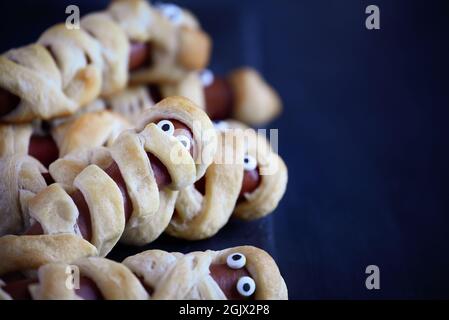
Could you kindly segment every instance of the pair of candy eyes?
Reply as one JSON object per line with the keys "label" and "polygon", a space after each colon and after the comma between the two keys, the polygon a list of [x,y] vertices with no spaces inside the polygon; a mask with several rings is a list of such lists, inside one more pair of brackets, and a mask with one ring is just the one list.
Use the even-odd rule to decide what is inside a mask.
{"label": "pair of candy eyes", "polygon": [[[171,121],[167,120],[162,120],[158,122],[157,126],[168,135],[173,136],[174,134],[175,129],[174,125]],[[247,171],[251,171],[256,169],[257,167],[257,162],[255,158],[250,155],[245,155],[243,162],[244,169]],[[188,150],[190,149],[190,140],[187,136],[183,135],[177,135],[176,138],[182,143],[184,147]]]}
{"label": "pair of candy eyes", "polygon": [[[167,120],[162,120],[157,123],[157,125],[162,131],[171,136],[173,136],[175,131],[175,127],[173,123],[171,121]],[[190,140],[187,136],[183,135],[177,135],[176,137],[187,150],[190,150],[191,145],[190,144]]]}
{"label": "pair of candy eyes", "polygon": [[[236,288],[239,294],[243,296],[248,297],[255,293],[256,286],[255,281],[250,277],[244,276],[239,279],[237,283]],[[239,269],[243,268],[246,264],[246,258],[243,254],[239,253],[235,253],[228,256],[226,260],[227,266],[233,269]]]}
{"label": "pair of candy eyes", "polygon": [[161,4],[156,4],[156,8],[167,18],[173,23],[178,26],[182,21],[183,16],[182,13],[182,9],[176,5],[172,4],[167,4],[159,3]]}

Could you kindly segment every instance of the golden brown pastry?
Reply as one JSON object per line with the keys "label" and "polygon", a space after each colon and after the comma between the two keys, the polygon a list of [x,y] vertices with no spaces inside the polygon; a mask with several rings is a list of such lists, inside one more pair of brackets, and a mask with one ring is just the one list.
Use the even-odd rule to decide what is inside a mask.
{"label": "golden brown pastry", "polygon": [[44,264],[55,262],[70,262],[82,257],[93,256],[97,255],[97,251],[95,247],[88,242],[79,237],[68,234],[61,234],[57,235],[22,236],[8,235],[0,238],[0,275],[4,275],[12,272],[29,270],[37,268]]}
{"label": "golden brown pastry", "polygon": [[[132,84],[153,83],[175,83],[184,78],[189,72],[204,69],[208,65],[211,47],[211,41],[208,35],[202,31],[196,18],[188,11],[172,4],[163,4],[152,6],[141,0],[115,0],[109,7],[108,12],[127,34],[137,52],[144,57],[137,63],[133,64],[131,79]],[[143,23],[136,22],[143,21]]]}
{"label": "golden brown pastry", "polygon": [[198,72],[191,72],[185,76],[177,82],[172,84],[170,83],[164,83],[159,85],[158,89],[160,92],[161,97],[165,98],[174,95],[183,96],[191,100],[197,104],[201,109],[205,110],[205,99],[203,83],[202,84],[201,78],[198,74]]}
{"label": "golden brown pastry", "polygon": [[[36,283],[30,285],[29,289],[32,299],[37,300],[67,300],[90,299],[121,300],[147,300],[149,295],[137,277],[124,265],[104,258],[96,257],[89,257],[76,260],[70,264],[66,263],[54,263],[45,265],[39,268]],[[67,270],[76,270],[73,280],[73,285],[67,285]]]}
{"label": "golden brown pastry", "polygon": [[130,49],[128,40],[123,30],[105,13],[93,13],[81,19],[81,28],[76,30],[70,30],[63,24],[55,25],[44,32],[35,44],[20,48],[11,50],[0,56],[0,94],[2,103],[0,107],[2,120],[8,122],[26,122],[35,119],[48,119],[56,117],[69,115],[101,95],[107,96],[125,87],[128,79],[128,58]]}
{"label": "golden brown pastry", "polygon": [[41,130],[39,123],[14,125],[15,124],[0,124],[0,136],[2,139],[0,142],[0,157],[15,155],[30,155],[34,157],[47,167],[51,163],[58,158],[64,156],[69,153],[92,148],[111,145],[119,133],[127,129],[131,128],[131,124],[123,117],[116,113],[106,110],[93,112],[81,113],[78,115],[52,122],[48,131]]}
{"label": "golden brown pastry", "polygon": [[100,100],[96,100],[95,103],[88,106],[82,110],[110,110],[121,115],[127,119],[131,123],[136,125],[139,121],[139,117],[144,110],[151,107],[162,99],[171,96],[182,96],[188,98],[203,110],[205,103],[203,86],[199,76],[196,72],[191,72],[176,83],[166,83],[156,84],[149,86],[143,85],[131,86],[106,98]]}
{"label": "golden brown pastry", "polygon": [[203,176],[215,153],[216,147],[216,135],[211,122],[203,112],[187,99],[178,97],[172,97],[163,100],[142,116],[143,124],[138,133],[132,130],[123,132],[109,148],[102,148],[100,156],[97,151],[79,153],[89,155],[85,157],[60,159],[50,166],[50,171],[54,179],[62,183],[51,185],[40,192],[28,203],[27,212],[34,223],[25,233],[30,234],[54,234],[67,233],[82,236],[96,246],[101,256],[106,255],[120,238],[126,243],[145,244],[157,238],[170,221],[178,190],[190,185]]}
{"label": "golden brown pastry", "polygon": [[0,239],[0,248],[4,248],[0,254],[0,300],[4,299],[8,300],[13,299],[22,300],[26,299],[41,300],[67,300],[90,299],[125,300],[143,300],[148,299],[149,295],[136,276],[124,265],[104,258],[94,257],[97,253],[95,247],[79,237],[62,233],[61,235],[32,236],[7,236]]}
{"label": "golden brown pastry", "polygon": [[[95,256],[97,252],[96,248],[81,238],[73,235],[65,234],[60,235],[32,236],[15,236],[11,235],[0,238],[0,300],[4,299],[9,300],[16,297],[11,296],[10,292],[15,291],[19,295],[23,295],[26,299],[30,294],[27,287],[35,281],[30,280],[35,278],[35,270],[41,266],[50,263],[58,262],[63,263],[68,263],[82,257]],[[12,281],[13,285],[7,283]]]}
{"label": "golden brown pastry", "polygon": [[[265,251],[251,246],[236,247],[220,251],[193,252],[188,254],[170,253],[158,250],[151,250],[126,258],[122,264],[106,259],[92,256],[96,250],[85,241],[72,235],[55,235],[42,237],[22,237],[10,236],[0,239],[0,246],[5,245],[13,249],[0,253],[0,299],[25,299],[46,300],[87,299],[91,300],[108,299],[146,300],[150,298],[154,300],[165,299],[179,300],[184,299],[214,300],[218,299],[247,300],[275,300],[288,299],[287,287],[275,262]],[[55,261],[53,254],[61,260]]]}
{"label": "golden brown pastry", "polygon": [[8,156],[17,155],[24,155],[28,154],[29,145],[29,141],[33,131],[33,126],[29,124],[14,125],[0,124],[0,158]]}
{"label": "golden brown pastry", "polygon": [[100,53],[102,60],[102,79],[101,96],[106,97],[121,90],[127,85],[128,79],[128,72],[130,45],[129,40],[124,32],[116,22],[105,12],[90,14],[81,19],[81,28],[87,31],[90,36],[97,40],[101,44]]}
{"label": "golden brown pastry", "polygon": [[228,221],[233,212],[242,187],[244,167],[243,169],[244,145],[243,136],[230,131],[226,132],[218,132],[218,149],[214,161],[207,170],[205,176],[201,179],[204,180],[203,184],[200,189],[197,185],[192,185],[180,191],[176,203],[175,212],[166,231],[170,235],[184,239],[195,240],[204,239],[215,235]]}
{"label": "golden brown pastry", "polygon": [[47,186],[44,176],[48,170],[38,161],[30,156],[19,154],[0,158],[0,175],[3,179],[0,179],[0,235],[18,233],[29,227],[31,223],[28,211],[28,203],[33,197]]}
{"label": "golden brown pastry", "polygon": [[149,87],[144,86],[134,87],[116,95],[116,106],[121,104],[120,108],[113,108],[113,110],[123,110],[125,114],[137,109],[141,109],[146,105],[152,105],[153,103],[142,103],[142,101],[158,101],[162,98],[173,95],[184,96],[193,101],[207,113],[212,120],[224,120],[230,118],[235,119],[250,125],[262,125],[272,120],[279,115],[282,109],[282,103],[278,94],[262,77],[255,69],[246,67],[234,70],[228,74],[227,78],[216,76],[208,69],[198,72],[190,72],[174,83],[157,83]]}
{"label": "golden brown pastry", "polygon": [[106,110],[102,111],[92,112],[80,115],[77,119],[63,123],[54,127],[51,131],[53,137],[58,147],[60,158],[70,153],[79,152],[83,150],[88,150],[102,146],[111,146],[119,134],[123,131],[132,128],[131,124],[123,117],[116,113]]}
{"label": "golden brown pastry", "polygon": [[263,300],[267,299],[276,300],[288,299],[287,287],[274,260],[263,250],[249,246],[244,246],[218,251],[193,252],[188,254],[170,253],[159,250],[149,250],[125,259],[123,263],[136,275],[141,278],[144,285],[152,290],[151,299],[172,299],[176,300],[185,299],[201,299],[205,300],[226,299],[246,299]]}
{"label": "golden brown pastry", "polygon": [[0,120],[4,122],[28,122],[34,119],[48,119],[70,115],[100,96],[108,97],[124,89],[128,81],[128,71],[132,72],[133,83],[178,82],[192,71],[204,68],[208,62],[210,50],[210,39],[199,27],[198,23],[191,13],[172,5],[162,5],[156,8],[150,5],[144,0],[115,0],[106,11],[90,14],[82,19],[80,29],[70,30],[63,24],[55,25],[44,32],[35,44],[9,51],[0,56]]}
{"label": "golden brown pastry", "polygon": [[146,86],[135,86],[133,87],[129,87],[122,91],[117,93],[106,99],[104,99],[103,103],[106,108],[125,117],[131,124],[136,125],[139,121],[140,116],[144,110],[151,107],[155,105],[159,100],[155,101]]}
{"label": "golden brown pastry", "polygon": [[267,123],[277,116],[278,116],[282,108],[282,103],[280,98],[276,91],[269,85],[255,69],[247,67],[243,67],[232,71],[226,78],[214,76],[212,72],[208,70],[204,70],[200,75],[204,85],[205,103],[205,109],[212,120],[223,120],[229,118],[235,119],[250,125],[259,125]]}
{"label": "golden brown pastry", "polygon": [[[238,129],[242,130],[245,139],[246,153],[244,160],[245,173],[244,180],[247,179],[253,182],[248,184],[247,188],[242,188],[241,193],[241,197],[235,208],[234,216],[241,219],[250,220],[261,218],[271,213],[278,205],[286,190],[288,179],[288,170],[283,160],[272,148],[265,136],[237,121],[228,121],[219,122],[217,125],[220,130],[233,130]],[[259,178],[254,177],[250,178],[245,176],[248,174],[256,174]],[[253,181],[257,181],[256,185]]]}
{"label": "golden brown pastry", "polygon": [[214,235],[227,223],[232,214],[239,218],[249,220],[261,218],[271,213],[275,209],[285,193],[288,178],[287,169],[282,159],[272,150],[264,136],[258,135],[255,131],[236,121],[222,122],[216,124],[219,131],[219,148],[214,163],[210,165],[204,177],[194,185],[188,187],[180,191],[176,204],[176,210],[166,232],[175,237],[191,240],[205,239]]}
{"label": "golden brown pastry", "polygon": [[46,187],[48,183],[52,183],[53,179],[46,168],[59,157],[71,152],[81,153],[106,145],[111,145],[118,134],[130,125],[120,116],[107,111],[83,114],[78,118],[52,128],[52,135],[41,136],[33,133],[33,125],[0,125],[0,135],[2,139],[0,145],[0,174],[5,178],[0,180],[0,204],[3,209],[0,213],[0,234],[18,233],[30,226],[30,218],[28,214],[28,206],[29,200]]}
{"label": "golden brown pastry", "polygon": [[278,115],[281,111],[281,101],[278,95],[274,89],[268,85],[258,72],[250,68],[243,68],[232,71],[228,78],[231,86],[232,86],[234,93],[234,106],[232,114],[234,119],[253,125],[259,125],[268,122]]}
{"label": "golden brown pastry", "polygon": [[[29,122],[35,118],[48,119],[52,117],[68,115],[76,111],[81,103],[99,92],[99,81],[100,70],[94,66],[87,65],[86,61],[80,61],[78,68],[72,68],[77,71],[76,79],[63,79],[61,72],[50,52],[43,46],[38,44],[11,50],[0,56],[0,94],[1,98],[0,115],[2,121],[11,122]],[[78,90],[67,91],[65,86],[71,85]],[[71,80],[69,84],[62,82]]]}

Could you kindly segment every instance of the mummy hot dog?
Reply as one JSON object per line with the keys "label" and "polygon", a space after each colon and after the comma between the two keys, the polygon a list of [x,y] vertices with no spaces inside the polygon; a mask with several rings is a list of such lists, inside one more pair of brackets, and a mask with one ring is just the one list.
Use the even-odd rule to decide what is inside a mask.
{"label": "mummy hot dog", "polygon": [[[170,22],[171,13],[166,14],[167,9],[156,10],[143,0],[115,0],[107,11],[88,15],[81,20],[81,28],[77,30],[69,30],[62,24],[51,27],[39,39],[36,44],[8,51],[0,57],[0,120],[7,122],[29,122],[35,118],[46,119],[69,115],[95,99],[100,95],[106,97],[124,88],[128,80],[128,69],[136,70],[132,78],[139,82],[176,81],[192,70],[198,70],[205,67],[209,56],[210,46],[209,37],[199,29],[198,24],[191,14],[180,10],[183,24]],[[152,65],[147,67],[149,59]],[[153,49],[148,51],[150,45]]]}
{"label": "mummy hot dog", "polygon": [[246,149],[246,153],[244,159],[244,176],[242,188],[240,192],[240,197],[234,211],[234,216],[240,219],[251,220],[263,217],[272,212],[278,205],[286,190],[288,179],[288,171],[284,162],[280,156],[272,150],[271,145],[264,136],[259,134],[254,130],[239,122],[230,120],[217,123],[217,126],[222,130],[231,130],[238,129],[243,130]]}
{"label": "mummy hot dog", "polygon": [[[279,300],[288,298],[287,288],[276,264],[266,252],[254,247],[245,246],[218,251],[195,252],[190,254],[170,253],[158,250],[150,250],[126,259],[120,264],[103,258],[93,257],[80,258],[71,263],[64,261],[57,263],[42,264],[36,273],[29,271],[37,268],[36,263],[28,263],[21,254],[6,254],[0,264],[0,299],[88,299],[92,300],[105,299],[203,299],[264,300],[268,299]],[[68,275],[67,271],[75,268],[79,272],[76,286],[67,285]],[[43,262],[49,259],[39,257],[36,261]],[[13,267],[8,266],[7,273],[2,267],[7,264]],[[23,262],[14,265],[13,260]],[[43,256],[41,252],[36,256]]]}
{"label": "mummy hot dog", "polygon": [[[249,68],[241,68],[231,72],[226,78],[213,75],[210,71],[206,70],[201,73],[192,72],[175,83],[163,83],[133,87],[120,92],[106,100],[111,109],[119,112],[131,118],[146,105],[150,105],[153,101],[157,102],[164,97],[175,95],[184,96],[192,100],[206,112],[212,120],[221,120],[232,118],[251,125],[259,125],[269,122],[281,112],[282,107],[280,98],[273,88],[269,86],[256,70]],[[143,105],[142,101],[150,102]]]}
{"label": "mummy hot dog", "polygon": [[[212,124],[205,114],[185,98],[174,97],[163,100],[155,106],[144,116],[145,122],[150,124],[137,134],[132,131],[123,132],[109,149],[108,161],[103,162],[104,170],[95,165],[90,165],[80,171],[80,167],[70,161],[56,162],[55,176],[62,175],[74,177],[73,184],[76,190],[70,195],[59,184],[54,184],[43,190],[28,203],[29,216],[36,222],[28,229],[27,234],[51,234],[68,233],[80,235],[95,245],[101,255],[105,255],[121,237],[123,241],[136,244],[143,244],[154,240],[165,228],[171,217],[177,190],[185,187],[201,177],[212,160],[216,149],[216,143]],[[173,151],[177,155],[173,161]],[[16,220],[21,220],[22,214]]]}
{"label": "mummy hot dog", "polygon": [[[181,238],[192,240],[204,239],[213,235],[225,225],[233,212],[236,217],[249,220],[257,219],[267,215],[275,209],[285,193],[288,176],[287,169],[282,159],[273,152],[265,138],[237,121],[219,122],[221,142],[214,162],[207,170],[205,176],[194,185],[180,191],[176,205],[176,211],[166,231],[170,235]],[[224,162],[225,157],[233,161]]]}
{"label": "mummy hot dog", "polygon": [[288,297],[286,285],[275,262],[266,252],[254,247],[246,246],[217,251],[195,252],[184,255],[180,253],[170,253],[158,250],[150,250],[125,259],[123,263],[135,273],[152,292],[151,299],[251,299],[259,300],[270,299],[287,299]]}

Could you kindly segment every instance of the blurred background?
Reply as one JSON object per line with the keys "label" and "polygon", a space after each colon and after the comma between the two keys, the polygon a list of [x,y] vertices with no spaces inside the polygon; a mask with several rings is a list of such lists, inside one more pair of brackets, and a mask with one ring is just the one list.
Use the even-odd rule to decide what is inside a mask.
{"label": "blurred background", "polygon": [[[215,41],[211,69],[222,74],[243,64],[257,68],[280,93],[284,102],[284,114],[268,127],[279,128],[280,153],[289,167],[289,183],[286,195],[273,216],[253,223],[233,221],[212,240],[187,243],[164,237],[147,247],[187,252],[192,250],[219,249],[234,245],[251,244],[264,248],[275,257],[288,286],[291,299],[449,298],[449,78],[449,5],[449,1],[373,0],[320,0],[282,1],[254,0],[218,0],[212,1],[182,0],[174,2],[193,11]],[[1,51],[32,42],[51,24],[65,21],[65,7],[70,4],[79,5],[82,15],[106,7],[108,1],[67,0],[1,1],[0,12]],[[365,9],[370,3],[380,7],[381,30],[370,31],[365,28]],[[379,266],[381,289],[368,291],[365,286],[365,267],[372,264]],[[118,260],[144,249],[119,246],[110,256]]]}

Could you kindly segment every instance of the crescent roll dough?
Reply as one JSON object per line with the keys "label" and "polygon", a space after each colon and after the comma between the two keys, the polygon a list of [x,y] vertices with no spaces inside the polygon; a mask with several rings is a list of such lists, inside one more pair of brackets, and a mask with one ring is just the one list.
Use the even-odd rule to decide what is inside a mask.
{"label": "crescent roll dough", "polygon": [[228,256],[234,253],[241,253],[247,258],[245,267],[255,282],[256,288],[253,299],[260,300],[280,300],[288,298],[287,287],[274,260],[263,250],[249,246],[243,246],[217,251],[193,252],[188,254],[170,253],[159,250],[151,250],[126,258],[123,263],[142,279],[146,286],[154,289],[150,299],[172,299],[176,300],[185,299],[227,299],[226,295],[210,274],[210,266],[214,264],[225,264]]}

